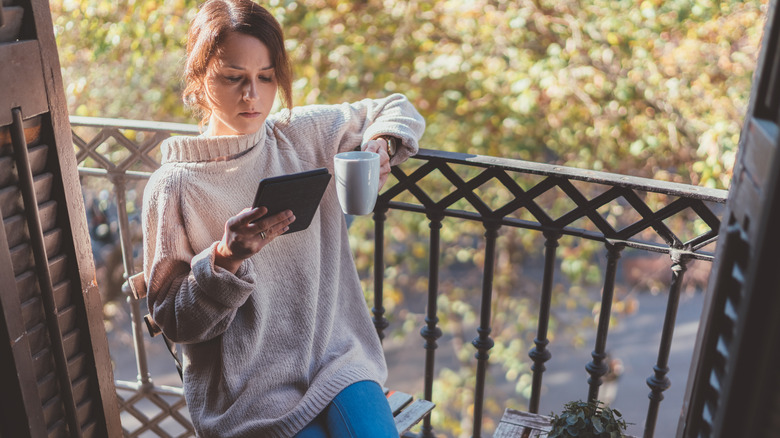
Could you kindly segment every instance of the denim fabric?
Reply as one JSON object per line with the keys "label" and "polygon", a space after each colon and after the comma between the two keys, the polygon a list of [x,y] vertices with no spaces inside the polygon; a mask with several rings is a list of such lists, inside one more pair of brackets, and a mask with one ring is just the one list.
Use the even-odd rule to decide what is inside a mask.
{"label": "denim fabric", "polygon": [[295,438],[398,438],[393,417],[387,399],[379,385],[372,381],[362,381],[353,384],[342,390],[318,417],[297,434]]}

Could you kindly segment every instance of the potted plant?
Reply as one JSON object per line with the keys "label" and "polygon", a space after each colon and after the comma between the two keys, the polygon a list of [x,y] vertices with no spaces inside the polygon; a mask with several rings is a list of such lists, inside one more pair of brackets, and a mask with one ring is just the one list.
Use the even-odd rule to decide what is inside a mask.
{"label": "potted plant", "polygon": [[564,410],[560,415],[552,414],[551,421],[552,429],[548,434],[548,438],[620,438],[625,437],[624,431],[626,430],[627,424],[618,410],[610,408],[597,400],[587,402],[575,401],[566,403]]}

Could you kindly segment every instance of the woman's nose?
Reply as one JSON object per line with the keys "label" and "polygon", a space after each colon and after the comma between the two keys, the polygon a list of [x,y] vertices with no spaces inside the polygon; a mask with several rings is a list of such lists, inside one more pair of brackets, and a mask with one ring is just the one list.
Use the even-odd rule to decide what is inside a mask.
{"label": "woman's nose", "polygon": [[250,81],[247,85],[244,90],[243,99],[246,101],[252,101],[257,99],[258,97],[257,86],[254,82],[255,81]]}

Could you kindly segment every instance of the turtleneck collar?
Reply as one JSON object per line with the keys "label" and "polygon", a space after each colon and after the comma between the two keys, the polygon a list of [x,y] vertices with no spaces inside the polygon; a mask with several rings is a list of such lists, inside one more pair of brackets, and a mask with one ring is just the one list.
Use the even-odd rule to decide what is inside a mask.
{"label": "turtleneck collar", "polygon": [[161,145],[162,163],[175,162],[192,162],[190,163],[213,161],[243,154],[256,145],[263,142],[266,134],[265,125],[255,133],[243,135],[211,136],[204,135],[196,136],[175,136],[168,139]]}

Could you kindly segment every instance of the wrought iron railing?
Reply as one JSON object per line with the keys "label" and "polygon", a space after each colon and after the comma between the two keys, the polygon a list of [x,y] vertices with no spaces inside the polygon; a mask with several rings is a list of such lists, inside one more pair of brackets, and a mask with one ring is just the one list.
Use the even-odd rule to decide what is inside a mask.
{"label": "wrought iron railing", "polygon": [[[544,265],[534,349],[528,354],[532,362],[532,386],[528,409],[538,413],[546,361],[550,360],[548,328],[559,239],[568,236],[602,243],[608,252],[592,359],[588,364],[588,399],[596,399],[607,369],[606,344],[620,256],[623,248],[635,248],[670,255],[672,278],[657,359],[647,380],[650,391],[644,438],[653,437],[663,393],[670,385],[668,363],[683,279],[688,263],[694,259],[711,261],[720,223],[716,209],[726,201],[726,191],[620,175],[510,159],[428,150],[423,150],[404,165],[393,168],[394,182],[390,182],[377,201],[374,217],[375,235],[374,258],[374,322],[380,338],[389,325],[384,308],[385,260],[385,223],[389,209],[427,215],[430,228],[427,310],[421,334],[425,341],[424,398],[437,402],[433,387],[436,343],[442,334],[438,318],[441,230],[446,217],[483,224],[484,230],[484,264],[477,333],[473,341],[477,363],[472,436],[481,436],[487,365],[494,341],[491,337],[491,308],[493,293],[493,273],[499,229],[508,226],[542,234],[544,240]],[[143,180],[160,165],[155,157],[160,140],[176,134],[197,134],[196,126],[109,119],[70,117],[82,176],[107,178],[114,186],[117,201],[119,233],[122,245],[125,275],[136,273],[131,231],[125,196],[128,184]],[[128,398],[120,397],[124,414],[131,414],[140,427],[125,431],[127,436],[138,436],[147,430],[169,437],[158,425],[170,415],[186,429],[180,436],[194,435],[186,417],[179,413],[183,407],[180,388],[157,388],[151,381],[145,352],[139,303],[129,297],[138,371],[138,382],[117,382],[118,390],[136,392]],[[162,411],[151,418],[132,405],[139,399],[151,399]],[[667,222],[683,217],[686,224],[696,224],[689,238]],[[548,194],[557,192],[567,206],[545,201]],[[420,435],[433,436],[430,418],[425,419]],[[499,195],[479,196],[486,186]],[[617,218],[606,213],[611,209],[624,212]],[[440,191],[441,181],[445,179],[447,188]],[[164,396],[180,398],[170,403]]]}

